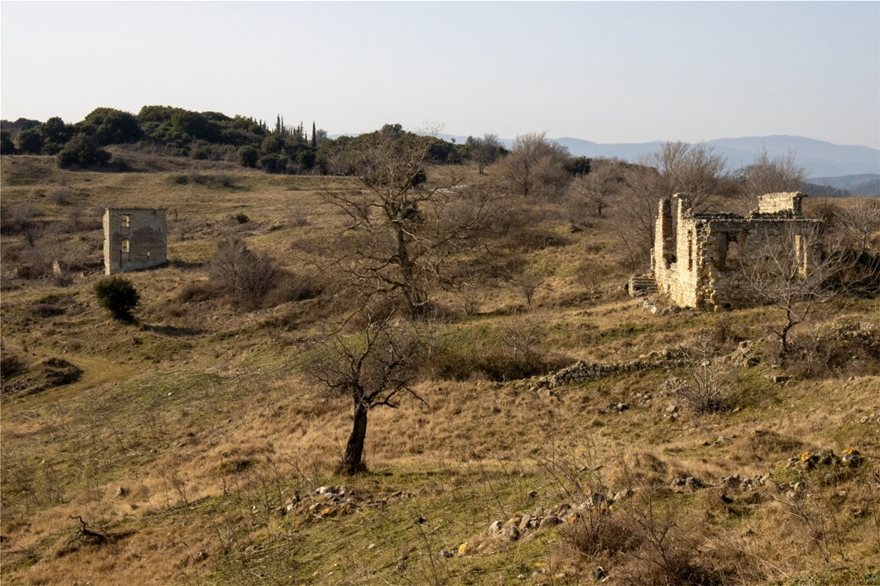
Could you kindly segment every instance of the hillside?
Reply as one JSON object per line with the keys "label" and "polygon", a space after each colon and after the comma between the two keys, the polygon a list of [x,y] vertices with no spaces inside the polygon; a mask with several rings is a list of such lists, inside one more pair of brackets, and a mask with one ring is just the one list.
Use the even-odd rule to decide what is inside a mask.
{"label": "hillside", "polygon": [[[766,136],[759,137],[725,138],[703,141],[726,158],[729,169],[734,170],[749,166],[765,150],[770,157],[786,156],[790,151],[795,154],[796,163],[806,169],[809,177],[836,177],[860,174],[880,174],[880,150],[862,146],[837,145],[824,141],[795,136]],[[657,152],[663,141],[659,140],[641,143],[598,143],[578,138],[563,137],[552,139],[565,147],[575,156],[618,158],[635,163],[645,156]],[[466,137],[450,135],[446,138],[453,138],[462,143]],[[504,139],[504,144],[509,147],[514,139]]]}
{"label": "hillside", "polygon": [[850,194],[868,196],[876,196],[880,195],[880,175],[876,174],[861,174],[857,175],[848,175],[840,177],[817,177],[808,179],[808,182],[820,186],[826,186],[835,189],[844,190]]}
{"label": "hillside", "polygon": [[[59,170],[52,156],[2,156],[2,217],[30,219],[36,245],[28,247],[26,230],[2,232],[2,338],[4,365],[0,451],[2,457],[0,567],[4,584],[585,584],[870,584],[880,576],[880,301],[849,297],[824,304],[794,334],[801,357],[782,368],[776,360],[777,342],[766,326],[780,320],[774,307],[760,307],[715,314],[674,310],[626,296],[622,287],[632,272],[620,234],[619,200],[611,202],[605,215],[574,224],[569,201],[503,201],[496,223],[510,225],[480,251],[464,250],[456,260],[487,272],[479,287],[436,290],[437,312],[424,328],[433,345],[413,389],[425,400],[372,410],[366,440],[367,474],[349,477],[334,473],[352,424],[351,398],[331,394],[306,371],[326,333],[356,301],[338,290],[330,261],[336,237],[351,220],[327,201],[327,193],[359,193],[354,178],[266,174],[231,162],[182,159],[119,149],[134,171],[108,172]],[[101,209],[108,206],[168,207],[168,266],[127,275],[142,296],[136,325],[114,321],[96,301],[92,288],[101,277]],[[220,242],[233,236],[276,259],[288,278],[257,308],[234,307],[210,288],[210,260]],[[490,188],[499,171],[463,165],[430,167],[426,187],[439,187],[456,172],[464,185]],[[606,367],[568,382],[548,377],[519,377],[512,366],[526,347],[538,373],[552,373],[579,362]],[[718,408],[700,410],[681,384],[708,372],[719,391]],[[70,267],[64,277],[29,278],[21,267],[38,264],[35,256]],[[10,354],[22,372],[10,377]]]}

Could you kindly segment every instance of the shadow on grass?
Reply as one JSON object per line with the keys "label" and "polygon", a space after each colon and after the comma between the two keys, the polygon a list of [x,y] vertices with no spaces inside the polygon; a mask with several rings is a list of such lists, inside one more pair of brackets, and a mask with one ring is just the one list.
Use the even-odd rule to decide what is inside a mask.
{"label": "shadow on grass", "polygon": [[181,337],[196,336],[204,333],[204,330],[197,328],[170,326],[172,325],[161,325],[141,324],[141,329],[144,331],[150,332],[169,337]]}

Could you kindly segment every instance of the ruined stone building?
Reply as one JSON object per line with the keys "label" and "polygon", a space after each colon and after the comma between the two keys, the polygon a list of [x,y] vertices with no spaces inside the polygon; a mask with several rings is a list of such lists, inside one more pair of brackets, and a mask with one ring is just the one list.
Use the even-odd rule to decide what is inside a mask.
{"label": "ruined stone building", "polygon": [[167,241],[166,210],[150,208],[107,208],[103,218],[104,240],[104,258],[105,274],[113,274],[144,269],[161,265],[167,263]]}
{"label": "ruined stone building", "polygon": [[652,272],[658,292],[667,296],[672,303],[681,307],[715,310],[740,306],[749,300],[749,288],[744,280],[744,270],[759,260],[756,255],[770,255],[766,243],[771,242],[783,247],[775,249],[791,252],[804,276],[810,269],[811,262],[818,254],[814,236],[822,222],[802,217],[802,194],[795,192],[766,194],[760,197],[758,208],[747,217],[732,213],[694,213],[687,194],[676,194],[660,201],[652,257]]}

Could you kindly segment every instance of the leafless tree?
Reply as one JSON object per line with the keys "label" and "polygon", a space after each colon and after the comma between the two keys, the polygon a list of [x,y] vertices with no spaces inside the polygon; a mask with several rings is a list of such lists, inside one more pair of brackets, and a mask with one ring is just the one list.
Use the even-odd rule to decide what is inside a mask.
{"label": "leafless tree", "polygon": [[790,151],[784,155],[771,158],[765,150],[758,155],[753,163],[744,169],[741,179],[740,196],[740,211],[744,213],[756,208],[758,196],[765,194],[800,190],[806,177],[806,170],[797,164],[794,152]]}
{"label": "leafless tree", "polygon": [[781,236],[777,232],[767,231],[751,234],[748,239],[748,252],[743,263],[743,275],[747,286],[756,299],[777,309],[781,316],[781,320],[767,325],[768,329],[779,338],[780,344],[779,358],[782,363],[790,353],[790,336],[792,329],[807,320],[817,305],[829,301],[842,292],[837,277],[846,271],[850,262],[849,257],[838,250],[822,250],[821,244],[822,240],[821,226],[817,225],[809,230],[785,230]]}
{"label": "leafless tree", "polygon": [[360,305],[375,295],[401,294],[412,318],[424,317],[430,306],[430,293],[433,285],[446,283],[453,257],[475,239],[482,235],[493,210],[491,193],[482,189],[464,187],[454,178],[444,183],[427,183],[427,161],[432,138],[402,132],[388,126],[381,131],[358,138],[357,142],[337,153],[336,165],[356,174],[362,188],[351,190],[324,190],[323,198],[340,209],[349,221],[332,245],[331,255],[337,268],[348,277],[355,290],[365,297]]}
{"label": "leafless tree", "polygon": [[547,140],[544,133],[531,133],[518,136],[509,155],[505,157],[501,163],[501,173],[512,192],[528,197],[551,197],[561,194],[570,180],[570,175],[565,169],[564,165],[569,156],[568,150],[563,146]]}
{"label": "leafless tree", "polygon": [[478,138],[468,137],[466,145],[469,147],[471,158],[477,163],[479,174],[483,175],[486,167],[496,161],[499,157],[503,148],[497,136],[493,134],[485,134],[483,138]]}
{"label": "leafless tree", "polygon": [[659,151],[644,158],[640,164],[628,167],[624,174],[624,184],[615,205],[619,208],[619,237],[628,251],[630,263],[635,266],[647,263],[653,240],[659,200],[679,192],[688,193],[695,212],[704,209],[713,195],[727,193],[731,188],[731,183],[725,173],[725,159],[708,146],[699,144],[695,145],[682,142],[668,142],[663,144]]}
{"label": "leafless tree", "polygon": [[396,408],[403,397],[408,396],[424,404],[423,400],[411,386],[418,373],[426,348],[425,337],[409,324],[396,321],[390,316],[370,321],[358,336],[344,336],[339,333],[330,338],[316,353],[316,357],[308,366],[308,373],[332,392],[349,397],[353,400],[353,425],[340,467],[341,472],[352,475],[366,470],[363,455],[369,410],[381,406]]}
{"label": "leafless tree", "polygon": [[276,261],[267,253],[257,253],[249,249],[245,242],[239,238],[230,238],[219,243],[217,250],[210,262],[210,275],[212,283],[221,291],[229,296],[233,303],[246,307],[257,307],[276,282],[282,273]]}
{"label": "leafless tree", "polygon": [[543,285],[544,279],[541,275],[535,272],[526,272],[514,280],[513,283],[523,296],[527,303],[527,307],[531,308],[534,297],[539,288]]}
{"label": "leafless tree", "polygon": [[681,142],[665,142],[659,151],[647,157],[645,163],[656,168],[659,174],[661,192],[657,197],[667,197],[677,192],[689,193],[694,211],[702,211],[711,196],[717,193],[722,185],[726,162],[723,156],[717,154],[711,146]]}
{"label": "leafless tree", "polygon": [[634,165],[625,170],[623,186],[615,201],[616,228],[615,233],[619,239],[623,249],[627,251],[628,263],[634,267],[648,263],[649,252],[653,244],[658,205],[662,191],[660,175],[653,167]]}
{"label": "leafless tree", "polygon": [[837,207],[832,221],[835,234],[840,238],[842,245],[858,254],[862,254],[873,249],[874,239],[875,234],[880,230],[880,201],[873,199],[862,199],[852,205]]}
{"label": "leafless tree", "polygon": [[602,217],[604,209],[608,206],[612,197],[622,186],[624,179],[619,169],[612,163],[602,163],[594,161],[593,168],[589,174],[577,177],[569,184],[569,192],[576,203],[585,203],[592,207],[596,216]]}

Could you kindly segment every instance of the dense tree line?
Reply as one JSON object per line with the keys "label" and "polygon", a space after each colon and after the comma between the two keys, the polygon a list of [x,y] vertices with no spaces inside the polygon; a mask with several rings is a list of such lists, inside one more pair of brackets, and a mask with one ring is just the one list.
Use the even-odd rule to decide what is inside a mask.
{"label": "dense tree line", "polygon": [[231,117],[217,112],[196,112],[168,106],[144,106],[137,115],[111,108],[97,108],[79,122],[70,124],[57,117],[41,122],[22,118],[12,122],[2,121],[0,144],[3,154],[57,155],[61,167],[106,166],[112,158],[102,147],[114,144],[135,144],[140,148],[168,155],[217,160],[235,160],[248,167],[259,167],[270,172],[307,172],[315,167],[315,156],[320,143],[326,139],[326,132],[313,126],[310,137],[302,124],[290,128],[279,115],[274,128],[253,118],[240,116]]}
{"label": "dense tree line", "polygon": [[[70,125],[57,116],[43,122],[23,118],[0,122],[0,153],[12,154],[56,155],[61,167],[86,167],[108,165],[111,157],[102,147],[114,144],[134,144],[136,148],[167,155],[202,159],[235,161],[245,167],[259,168],[272,173],[330,172],[335,153],[359,145],[375,133],[353,137],[345,136],[330,140],[326,132],[312,124],[311,133],[301,124],[289,127],[279,115],[271,128],[266,122],[243,116],[232,117],[216,112],[196,112],[174,107],[153,105],[143,107],[137,115],[111,108],[97,108],[79,122]],[[481,170],[508,152],[495,137],[488,134],[485,138],[470,138],[463,145],[432,137],[428,156],[430,162],[436,164],[460,164],[468,160],[476,161]],[[404,130],[398,123],[375,132],[393,132],[400,136],[416,134]]]}

